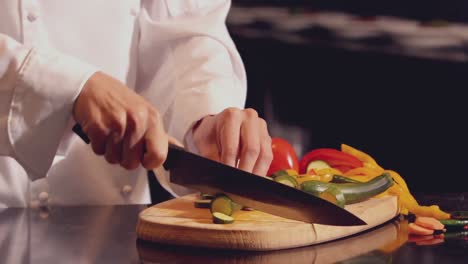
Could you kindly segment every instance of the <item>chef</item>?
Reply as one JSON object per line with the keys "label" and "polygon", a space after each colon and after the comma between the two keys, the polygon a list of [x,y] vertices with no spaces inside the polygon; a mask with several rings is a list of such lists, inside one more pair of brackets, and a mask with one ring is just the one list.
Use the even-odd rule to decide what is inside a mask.
{"label": "chef", "polygon": [[[169,141],[180,142],[189,150],[232,166],[261,175],[265,174],[272,159],[271,142],[265,121],[252,109],[244,109],[246,94],[246,76],[241,58],[226,28],[225,21],[231,3],[227,0],[46,0],[1,0],[0,5],[0,208],[30,206],[151,203],[146,172],[159,167],[165,160]],[[157,173],[158,182],[172,195],[178,196],[191,191],[168,182],[168,173]],[[87,145],[70,130],[78,122],[91,139],[91,144]]]}

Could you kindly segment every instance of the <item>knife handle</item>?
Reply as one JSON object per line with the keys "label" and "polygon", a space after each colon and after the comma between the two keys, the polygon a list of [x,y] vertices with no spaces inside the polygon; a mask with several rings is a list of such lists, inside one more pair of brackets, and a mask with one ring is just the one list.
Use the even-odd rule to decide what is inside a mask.
{"label": "knife handle", "polygon": [[90,140],[86,133],[82,130],[82,128],[80,124],[77,123],[73,126],[72,131],[75,132],[86,144],[90,144]]}
{"label": "knife handle", "polygon": [[[83,130],[80,124],[77,123],[73,126],[72,131],[75,132],[86,144],[90,144],[91,141],[90,140],[86,133]],[[168,170],[171,168],[170,164],[172,159],[170,153],[171,153],[171,149],[184,150],[183,148],[174,144],[170,143],[169,144],[169,152],[168,156],[166,160],[163,164],[164,169]]]}

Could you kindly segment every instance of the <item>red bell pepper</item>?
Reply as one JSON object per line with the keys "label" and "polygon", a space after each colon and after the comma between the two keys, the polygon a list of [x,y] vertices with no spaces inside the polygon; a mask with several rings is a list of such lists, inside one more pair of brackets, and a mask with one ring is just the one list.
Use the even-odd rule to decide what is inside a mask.
{"label": "red bell pepper", "polygon": [[309,163],[315,160],[322,160],[328,163],[331,167],[336,168],[343,172],[343,173],[349,170],[354,168],[363,167],[363,163],[357,158],[349,154],[335,149],[329,148],[321,148],[310,151],[306,154],[302,158],[299,163],[299,170],[301,174],[306,173],[307,167]]}

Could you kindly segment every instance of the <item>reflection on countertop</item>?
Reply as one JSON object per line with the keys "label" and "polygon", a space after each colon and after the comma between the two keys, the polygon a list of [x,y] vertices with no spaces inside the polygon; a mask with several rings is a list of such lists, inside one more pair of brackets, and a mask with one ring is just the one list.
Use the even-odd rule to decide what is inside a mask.
{"label": "reflection on countertop", "polygon": [[[424,263],[466,263],[468,258],[468,235],[467,231],[445,233],[443,237],[411,237],[406,233],[407,221],[401,218],[389,222],[360,234],[346,238],[312,246],[267,252],[254,252],[204,249],[195,247],[183,247],[151,243],[137,239],[135,230],[139,212],[146,208],[146,205],[118,205],[120,206],[59,207],[35,209],[3,209],[0,213],[0,263],[152,263],[327,263],[416,263],[424,259]],[[421,203],[443,203],[445,197],[455,209],[466,208],[467,204],[465,199],[468,193],[459,194],[419,195]]]}

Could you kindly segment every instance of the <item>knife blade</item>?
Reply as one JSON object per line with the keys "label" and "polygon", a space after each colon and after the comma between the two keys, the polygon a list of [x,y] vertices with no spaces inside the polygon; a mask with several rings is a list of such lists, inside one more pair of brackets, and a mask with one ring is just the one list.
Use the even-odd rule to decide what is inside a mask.
{"label": "knife blade", "polygon": [[[224,193],[230,197],[234,202],[274,215],[289,219],[310,223],[339,226],[346,226],[367,225],[364,221],[350,212],[330,202],[295,188],[274,181],[268,178],[257,175],[226,165],[187,151],[180,147],[170,144],[166,161],[162,164],[166,170],[170,170],[170,181],[174,183],[208,194]],[[73,131],[89,144],[89,139],[78,124],[73,127]]]}
{"label": "knife blade", "polygon": [[274,181],[268,178],[260,176],[217,162],[187,151],[175,145],[170,145],[167,158],[163,165],[166,170],[170,170],[170,182],[177,184],[209,194],[225,193],[235,202],[268,213],[285,218],[311,223],[329,225],[344,226],[367,225],[364,221],[350,212],[330,202],[295,188]]}

